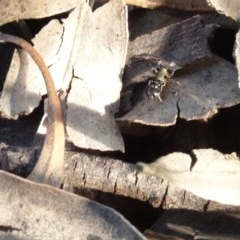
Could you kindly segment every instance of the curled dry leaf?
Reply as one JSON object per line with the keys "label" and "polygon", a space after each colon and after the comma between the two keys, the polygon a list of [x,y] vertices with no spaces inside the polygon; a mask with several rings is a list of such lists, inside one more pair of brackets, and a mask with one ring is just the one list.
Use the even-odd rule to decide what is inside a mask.
{"label": "curled dry leaf", "polygon": [[1,239],[26,239],[24,240],[37,239],[41,240],[50,239],[109,239],[133,239],[138,240],[146,238],[117,212],[112,209],[82,197],[48,186],[31,182],[0,170],[0,210],[1,214],[0,223],[1,227],[0,236]]}
{"label": "curled dry leaf", "polygon": [[49,100],[48,105],[48,124],[47,133],[42,151],[39,159],[33,171],[30,175],[29,178],[35,181],[53,185],[59,187],[61,183],[63,175],[64,163],[64,157],[65,135],[63,123],[62,114],[60,103],[51,75],[41,56],[28,42],[21,38],[5,34],[0,33],[0,42],[10,42],[18,45],[22,47],[31,57],[35,62],[39,68],[41,72],[44,79],[48,95]]}
{"label": "curled dry leaf", "polygon": [[240,103],[240,92],[237,85],[237,72],[234,66],[228,62],[216,56],[211,56],[187,66],[184,69],[177,71],[172,80],[166,84],[161,95],[163,100],[162,104],[158,98],[152,99],[148,99],[144,90],[138,103],[134,106],[132,110],[122,117],[117,120],[120,122],[133,122],[148,125],[163,126],[174,125],[178,116],[186,120],[203,119],[207,119],[217,112],[219,108],[232,106]]}
{"label": "curled dry leaf", "polygon": [[143,172],[163,178],[176,185],[202,198],[218,202],[223,204],[236,205],[240,205],[240,163],[238,157],[234,153],[230,159],[229,155],[225,155],[216,150],[210,149],[199,149],[192,152],[194,159],[189,155],[182,153],[173,153],[158,159],[154,162],[150,164],[140,163],[143,168]]}
{"label": "curled dry leaf", "polygon": [[12,1],[5,0],[1,0],[0,2],[1,6],[0,13],[1,18],[0,19],[0,26],[9,22],[16,21],[20,19],[42,18],[54,15],[71,10],[72,9],[78,5],[79,1],[77,0],[62,1],[60,0],[53,1],[43,0],[39,1],[25,0],[17,1],[19,0],[10,0]]}

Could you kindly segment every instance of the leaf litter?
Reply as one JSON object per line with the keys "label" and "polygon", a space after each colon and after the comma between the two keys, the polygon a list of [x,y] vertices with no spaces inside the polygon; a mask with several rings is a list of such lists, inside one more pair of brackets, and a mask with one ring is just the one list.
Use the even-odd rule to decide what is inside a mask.
{"label": "leaf litter", "polygon": [[[75,239],[93,237],[101,237],[105,239],[125,239],[129,238],[136,239],[145,239],[143,235],[138,232],[135,228],[116,212],[92,201],[59,191],[48,186],[41,186],[27,180],[24,180],[6,173],[2,172],[1,177],[2,188],[1,189],[1,195],[4,199],[1,202],[5,214],[1,219],[1,226],[9,228],[11,232],[1,232],[4,238],[9,239],[13,237],[17,237],[26,235],[26,238],[38,237],[42,239],[55,237],[62,238],[62,236],[67,239]],[[125,52],[127,40],[126,35],[126,8],[120,2],[116,1],[104,6],[108,9],[104,14],[110,14],[109,19],[117,14],[119,9],[115,5],[116,3],[120,7],[121,19],[117,18],[119,25],[119,31],[117,35],[113,35],[113,29],[110,27],[108,36],[114,37],[116,41],[113,41],[114,47],[107,45],[113,43],[107,37],[104,26],[108,23],[112,24],[112,21],[98,21],[102,19],[97,17],[96,22],[100,24],[96,26],[99,31],[101,39],[106,40],[106,45],[102,48],[107,51],[109,58],[120,52],[118,61],[111,61],[114,65],[109,70],[110,75],[108,77],[97,69],[99,63],[93,66],[89,63],[85,63],[86,67],[83,73],[75,66],[79,64],[77,60],[78,56],[78,50],[83,46],[77,46],[77,49],[69,49],[76,50],[77,54],[72,57],[71,53],[68,60],[72,65],[64,67],[71,73],[71,77],[75,77],[75,80],[85,84],[80,78],[82,73],[86,81],[88,70],[93,81],[90,84],[99,86],[101,90],[107,94],[102,94],[103,98],[95,99],[99,111],[105,108],[105,95],[109,105],[114,104],[120,93],[121,84],[120,79],[121,72],[125,61],[126,54]],[[62,119],[55,119],[51,111],[57,111],[58,107],[54,106],[51,102],[48,109],[48,121],[49,125],[47,129],[47,135],[45,141],[44,149],[50,149],[55,146],[53,142],[61,143],[61,134],[52,129],[52,124],[59,129],[61,124],[64,137],[64,132],[62,124]],[[46,171],[48,177],[49,170],[55,169],[63,166],[60,158],[56,160],[61,161],[53,165],[51,160],[44,153],[42,159],[47,165],[47,167],[42,165],[41,156],[36,166],[40,166],[39,172]],[[5,199],[8,203],[8,196],[12,199],[12,192],[15,198],[23,202],[13,201],[19,206],[13,206],[13,209],[18,209],[21,205],[21,210],[16,221],[14,221],[16,214],[6,207]],[[64,149],[64,145],[52,150],[50,157],[56,157],[59,153],[63,153]],[[114,91],[107,95],[111,79],[115,79],[118,83]],[[109,114],[109,119],[113,118],[113,115],[117,105],[106,107],[106,114]],[[55,89],[48,89],[49,99],[52,102],[53,93],[56,93]],[[33,195],[35,199],[37,193],[30,190],[36,191],[40,190],[38,197],[39,202],[29,200]],[[59,185],[58,173],[51,173],[50,178],[57,177],[57,184],[52,184],[55,186]],[[123,144],[119,133],[120,144],[114,147],[123,151]],[[91,99],[97,98],[99,89],[91,93]],[[83,3],[88,12],[91,16],[92,12],[87,3]],[[36,181],[36,177],[44,177],[37,171],[37,176],[31,177],[31,180]],[[83,12],[79,12],[80,21],[82,16],[91,19],[89,15],[85,16]],[[75,92],[68,100],[70,99],[78,100],[74,96],[79,94]],[[99,118],[98,125],[104,120],[104,124],[108,119]],[[54,54],[55,58],[60,51],[58,47]],[[105,84],[99,84],[102,79],[108,80]],[[64,79],[70,83],[74,83],[74,79]],[[47,184],[53,183],[42,179],[41,181]],[[12,180],[16,190],[10,187]],[[91,36],[89,32],[83,42]],[[31,192],[17,192],[25,189]],[[116,132],[110,131],[114,138]],[[61,38],[57,37],[61,43],[62,34],[60,32]],[[74,36],[78,41],[81,36]],[[89,60],[86,52],[82,53]],[[61,203],[56,204],[57,200],[61,199]],[[77,201],[75,207],[72,205],[75,200]],[[116,124],[112,119],[113,125],[116,129]],[[16,119],[19,113],[13,114]],[[126,40],[122,45],[122,37]],[[69,106],[68,112],[70,116],[71,111]],[[100,11],[99,17],[106,19],[102,16]],[[86,120],[91,123],[91,117]],[[51,205],[54,202],[55,211]],[[95,60],[103,62],[101,58]],[[61,172],[60,177],[60,182],[63,175]],[[92,224],[94,224],[95,231],[92,228]],[[81,224],[82,230],[78,231]],[[38,230],[41,225],[43,230]],[[78,225],[78,230],[73,228]],[[36,207],[38,211],[32,211]],[[81,61],[80,66],[85,64]],[[65,75],[67,71],[61,72]],[[108,141],[111,146],[111,140],[108,140]],[[95,74],[90,74],[96,70]],[[79,87],[76,82],[75,87]],[[104,129],[107,133],[109,129]],[[75,210],[79,208],[79,213]],[[78,18],[76,25],[79,24]],[[55,63],[53,60],[50,65]],[[10,100],[9,105],[13,103]],[[66,209],[71,210],[68,213]],[[73,223],[74,218],[77,221]],[[58,57],[62,57],[59,53]],[[66,202],[64,202],[64,194]],[[70,209],[67,205],[71,205]],[[36,212],[40,215],[36,216]],[[58,219],[62,219],[59,223]],[[32,225],[29,228],[28,224]],[[62,230],[59,232],[59,227]],[[28,75],[26,74],[22,79]],[[21,195],[25,198],[19,197]],[[104,216],[106,213],[106,219]],[[10,215],[11,221],[9,220]],[[6,180],[6,185],[4,179]]]}
{"label": "leaf litter", "polygon": [[[55,83],[56,89],[69,93],[67,100],[67,117],[66,122],[69,139],[78,147],[106,151],[124,151],[124,144],[119,130],[114,118],[114,114],[118,109],[118,101],[122,84],[121,81],[122,70],[125,63],[127,42],[127,20],[126,7],[121,3],[117,1],[112,1],[93,12],[90,6],[86,2],[79,3],[79,6],[72,11],[67,19],[63,20],[64,24],[60,24],[57,20],[51,22],[37,35],[33,41],[36,48],[43,51],[43,58],[47,62]],[[0,108],[3,115],[8,118],[13,118],[17,119],[19,115],[28,114],[38,105],[41,99],[41,95],[46,94],[45,89],[39,80],[40,76],[34,64],[25,55],[24,57],[16,55],[13,61],[5,83],[3,92],[1,98],[1,104]],[[39,132],[43,133],[44,126],[39,126]],[[21,68],[20,64],[24,64],[25,68]]]}
{"label": "leaf litter", "polygon": [[[181,51],[191,58],[174,59],[174,54],[170,58],[166,55],[161,59],[162,54],[158,55],[156,50],[152,56],[148,57],[139,55],[145,66],[153,55],[154,59],[147,67],[148,74],[159,62],[176,71],[175,72],[173,78],[164,88],[162,94],[163,103],[160,103],[158,99],[149,100],[144,97],[142,99],[138,97],[139,102],[129,105],[133,109],[119,120],[123,122],[139,122],[146,125],[165,126],[174,124],[178,116],[187,120],[198,119],[202,119],[206,120],[218,111],[219,108],[226,107],[239,103],[239,93],[236,85],[237,73],[235,68],[229,63],[211,54],[206,45],[206,41],[202,41],[200,45],[192,49],[192,53]],[[69,116],[81,107],[84,110],[83,119],[91,119],[95,118],[108,121],[103,117],[104,113],[109,114],[111,119],[107,126],[111,125],[114,127],[109,129],[105,124],[99,132],[102,134],[115,129],[114,134],[119,134],[114,121],[113,116],[118,106],[117,101],[120,87],[119,82],[121,75],[121,69],[124,64],[125,58],[125,50],[127,33],[123,31],[123,44],[119,63],[120,68],[115,69],[119,76],[116,81],[117,85],[116,90],[112,97],[107,95],[107,101],[102,104],[101,99],[97,97],[99,93],[104,94],[108,91],[100,91],[111,86],[108,80],[98,89],[92,86],[98,86],[97,78],[104,78],[95,64],[91,66],[86,63],[76,60],[80,56],[89,57],[84,53],[78,54],[79,50],[82,46],[72,47],[81,38],[84,31],[80,28],[80,36],[74,31],[71,44],[66,43],[67,36],[63,34],[62,39],[61,47],[58,52],[58,62],[62,64],[59,70],[63,76],[63,84],[59,87],[66,91],[70,88],[69,109]],[[229,202],[229,199],[223,198],[218,189],[215,198],[208,192],[204,192],[206,184],[199,188],[188,183],[187,187],[183,182],[182,186],[204,198],[222,202]],[[77,146],[89,148],[97,148],[101,150],[115,149],[117,141],[111,146],[108,141],[104,142],[99,145],[95,142],[87,143],[78,141],[79,136],[73,132],[71,138]],[[203,148],[202,152],[195,150],[194,151],[198,159],[205,158],[205,154],[209,151],[209,156],[208,160],[219,159],[221,163],[219,173],[223,171],[221,166],[226,166],[221,161],[224,154],[212,152]],[[210,26],[202,31],[205,40],[214,28],[214,26]],[[139,79],[136,75],[137,83],[146,83],[147,73],[143,72],[144,77]],[[81,12],[83,17],[75,21],[75,27],[84,22],[85,12]],[[66,50],[68,57],[64,59],[63,55],[62,46],[66,46],[71,47]],[[82,121],[82,118],[75,115],[73,119],[75,125]],[[233,188],[239,189],[237,185],[233,185],[228,188],[230,194],[234,193]],[[200,169],[201,177],[205,175],[205,172],[212,169]],[[73,106],[80,101],[86,101],[86,105]],[[65,25],[64,34],[70,31],[65,20]],[[89,39],[88,33],[83,39],[84,45]],[[120,146],[118,149],[123,150],[123,146],[119,140],[119,136],[117,136]],[[126,18],[124,18],[122,29],[126,28]],[[95,101],[100,108],[94,109],[93,102]],[[89,139],[95,139],[95,134],[89,134]],[[68,130],[74,125],[72,121],[68,126]],[[203,166],[208,167],[208,162],[203,161]],[[112,50],[112,46],[106,45],[108,50]],[[169,49],[164,45],[167,54]],[[212,186],[215,187],[217,183],[215,181]],[[239,204],[234,201],[229,204]],[[86,5],[84,11],[88,12]],[[84,129],[86,126],[80,126],[80,128]],[[89,78],[89,83],[84,81]],[[198,42],[199,38],[193,38]],[[134,112],[136,107],[140,108]],[[175,48],[170,48],[171,52]],[[153,118],[149,118],[152,113]],[[76,130],[78,126],[73,126]],[[188,43],[187,46],[193,45]],[[95,69],[96,75],[93,74]],[[80,96],[77,94],[81,91]],[[193,54],[197,52],[197,56]],[[64,66],[67,62],[68,66]],[[140,94],[144,94],[144,90]],[[108,109],[108,113],[104,112]],[[134,114],[131,116],[132,110]],[[166,108],[165,113],[163,108]],[[134,88],[137,86],[130,86]]]}

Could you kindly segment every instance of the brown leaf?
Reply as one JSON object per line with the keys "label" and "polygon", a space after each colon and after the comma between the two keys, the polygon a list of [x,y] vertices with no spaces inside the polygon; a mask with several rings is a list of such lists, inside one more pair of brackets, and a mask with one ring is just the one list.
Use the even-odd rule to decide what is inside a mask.
{"label": "brown leaf", "polygon": [[202,18],[198,15],[187,19],[163,28],[158,29],[149,33],[142,35],[138,37],[129,43],[128,52],[128,58],[147,55],[147,56],[156,58],[167,67],[177,69],[181,68],[185,65],[193,62],[198,59],[202,58],[210,54],[210,51],[208,45],[208,39],[211,35],[214,29],[216,29],[217,25],[206,25],[202,22]]}

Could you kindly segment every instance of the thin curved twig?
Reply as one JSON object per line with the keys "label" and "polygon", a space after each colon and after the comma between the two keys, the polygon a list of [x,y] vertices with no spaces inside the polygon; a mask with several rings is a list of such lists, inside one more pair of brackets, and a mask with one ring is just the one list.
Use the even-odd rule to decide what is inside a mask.
{"label": "thin curved twig", "polygon": [[27,51],[32,58],[38,66],[41,72],[44,79],[47,91],[48,97],[48,125],[47,132],[43,148],[41,154],[35,167],[31,173],[28,178],[32,180],[37,182],[49,184],[58,187],[60,186],[63,177],[64,165],[64,158],[65,136],[61,107],[59,99],[52,78],[48,69],[41,56],[32,46],[32,45],[23,39],[22,38],[6,34],[0,32],[0,42],[10,42],[20,46],[26,51]]}

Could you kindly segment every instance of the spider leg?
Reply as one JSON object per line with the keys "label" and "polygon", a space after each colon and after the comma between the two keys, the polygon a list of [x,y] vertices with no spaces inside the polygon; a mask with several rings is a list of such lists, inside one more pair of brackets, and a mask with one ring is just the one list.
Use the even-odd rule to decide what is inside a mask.
{"label": "spider leg", "polygon": [[161,98],[161,97],[160,93],[157,97],[161,103],[163,102]]}

